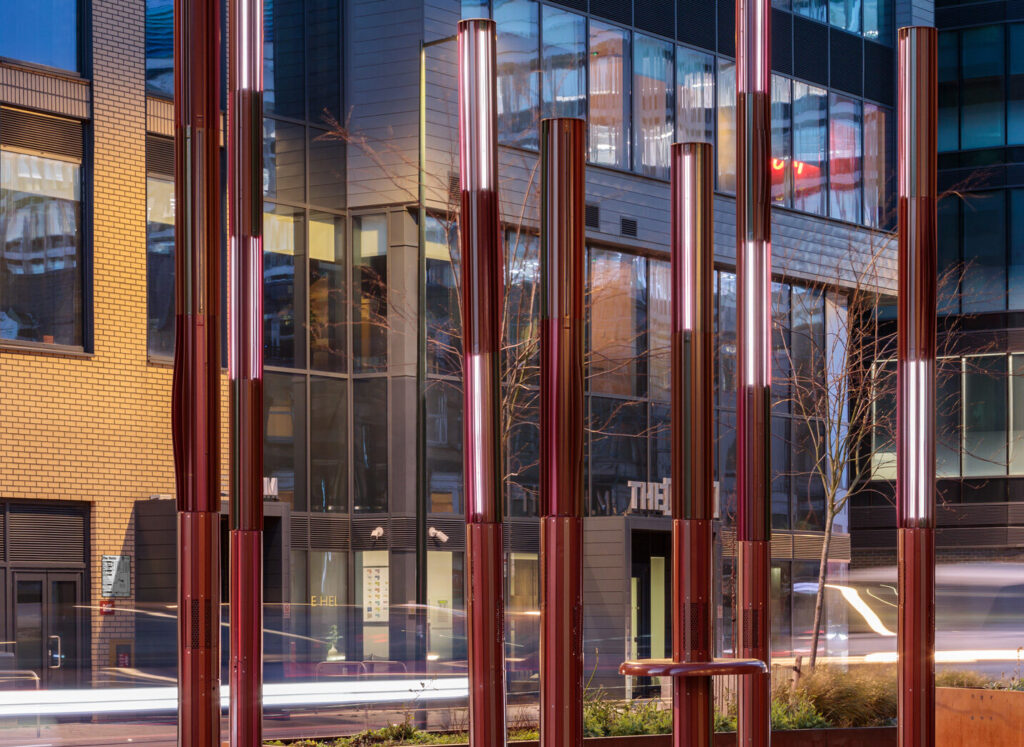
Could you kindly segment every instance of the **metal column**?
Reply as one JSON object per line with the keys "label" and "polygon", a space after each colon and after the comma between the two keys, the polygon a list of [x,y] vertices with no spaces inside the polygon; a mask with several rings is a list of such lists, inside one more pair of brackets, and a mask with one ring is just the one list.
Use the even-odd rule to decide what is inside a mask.
{"label": "metal column", "polygon": [[584,295],[584,159],[585,127],[582,119],[560,118],[541,121],[541,382],[540,458],[541,546],[540,736],[543,747],[583,744],[583,468],[584,414],[583,337]]}
{"label": "metal column", "polygon": [[[770,663],[769,573],[770,569],[770,480],[771,279],[770,208],[770,0],[736,0],[737,144],[736,228],[738,349],[737,464],[738,509],[737,523],[738,569],[738,655]],[[770,674],[741,678],[739,685],[739,746],[760,747],[770,742]]]}
{"label": "metal column", "polygon": [[461,299],[463,332],[464,416],[464,475],[466,490],[467,554],[467,589],[466,593],[469,681],[470,743],[476,747],[490,747],[506,743],[505,698],[503,572],[503,487],[500,392],[500,348],[503,295],[503,251],[499,219],[497,164],[496,48],[495,23],[487,19],[465,19],[458,23],[459,99]]}
{"label": "metal column", "polygon": [[230,743],[236,747],[262,744],[262,681],[263,471],[262,198],[263,0],[229,0],[228,110],[227,127],[229,263],[228,284],[228,364],[230,383],[231,452],[230,461]]}
{"label": "metal column", "polygon": [[219,153],[220,14],[217,0],[175,0],[175,83],[176,319],[172,411],[172,430],[177,490],[178,526],[178,580],[179,744],[189,747],[211,747],[219,743],[220,695],[220,563],[219,536],[220,472],[220,285],[221,215]]}
{"label": "metal column", "polygon": [[898,350],[897,499],[899,595],[898,623],[899,679],[898,730],[900,747],[930,747],[935,744],[934,652],[935,648],[935,385],[936,338],[937,70],[937,33],[933,27],[907,27],[898,31],[899,78],[898,145]]}

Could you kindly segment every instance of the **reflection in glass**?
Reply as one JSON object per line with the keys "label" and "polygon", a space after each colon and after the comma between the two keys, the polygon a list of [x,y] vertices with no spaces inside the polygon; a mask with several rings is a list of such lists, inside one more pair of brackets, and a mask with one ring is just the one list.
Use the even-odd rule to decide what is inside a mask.
{"label": "reflection in glass", "polygon": [[956,314],[960,309],[960,297],[959,288],[962,270],[960,259],[961,219],[961,196],[956,193],[941,196],[937,203],[937,266],[939,274],[937,292],[937,309],[939,313]]}
{"label": "reflection in glass", "polygon": [[830,94],[831,115],[829,120],[830,134],[830,155],[829,168],[830,190],[830,213],[833,218],[859,223],[862,217],[861,198],[862,171],[861,132],[861,103],[845,96]]}
{"label": "reflection in glass", "polygon": [[827,21],[827,0],[793,0],[793,11],[798,14],[823,22]]}
{"label": "reflection in glass", "polygon": [[437,667],[437,671],[449,671],[454,661],[464,661],[466,657],[465,605],[464,596],[464,553],[432,550],[427,553],[427,611],[429,636],[427,656],[429,668]]}
{"label": "reflection in glass", "polygon": [[790,318],[790,298],[791,286],[782,283],[772,282],[772,370],[771,393],[773,404],[773,413],[790,412],[790,404],[789,400],[792,377],[790,366],[792,351],[792,336]]}
{"label": "reflection in glass", "polygon": [[264,111],[298,119],[305,117],[304,19],[304,0],[264,0]]}
{"label": "reflection in glass", "polygon": [[539,661],[540,605],[539,570],[539,559],[537,553],[508,553],[508,601],[506,609],[506,649],[509,653],[508,678],[515,688],[525,684],[528,689],[535,689]]}
{"label": "reflection in glass", "polygon": [[172,357],[174,352],[175,319],[174,186],[172,179],[149,176],[147,182],[147,334],[149,355],[156,357]]}
{"label": "reflection in glass", "polygon": [[888,361],[883,363],[876,363],[874,367],[873,398],[872,404],[874,429],[872,439],[871,462],[871,479],[876,480],[894,480],[896,476],[896,453],[895,438],[897,405],[896,398],[896,361]]}
{"label": "reflection in glass", "polygon": [[309,202],[314,205],[332,209],[341,209],[345,207],[346,187],[345,160],[345,147],[343,142],[335,133],[311,127],[309,131]]}
{"label": "reflection in glass", "polygon": [[1008,308],[1012,310],[1019,310],[1024,309],[1024,189],[1015,189],[1008,192],[1010,203],[1009,213],[1011,221],[1011,230],[1009,246],[1010,253],[1008,275]]}
{"label": "reflection in glass", "polygon": [[494,0],[494,18],[497,29],[497,108],[499,141],[505,144],[531,148],[538,148],[538,121],[537,116],[539,100],[538,67],[538,4],[531,0]]}
{"label": "reflection in glass", "polygon": [[864,4],[863,11],[863,23],[864,29],[863,34],[866,38],[889,44],[892,44],[892,0],[863,0]]}
{"label": "reflection in glass", "polygon": [[353,511],[358,512],[386,512],[388,507],[388,497],[387,380],[383,378],[358,379],[353,382],[353,468],[354,482]]}
{"label": "reflection in glass", "polygon": [[81,191],[80,164],[36,155],[3,151],[0,155],[0,234],[3,238],[0,252],[0,339],[78,346],[83,345],[82,306]]}
{"label": "reflection in glass", "polygon": [[146,93],[169,97],[173,97],[173,0],[146,0]]}
{"label": "reflection in glass", "polygon": [[968,194],[963,201],[963,256],[968,259],[963,270],[963,293],[961,301],[964,313],[1005,310],[1006,306],[1006,267],[1007,263],[1006,224],[1006,193],[1002,190]]}
{"label": "reflection in glass", "polygon": [[382,370],[387,364],[387,325],[388,321],[387,298],[387,228],[385,215],[364,215],[353,217],[352,275],[353,285],[353,355],[356,372],[369,372]]}
{"label": "reflection in glass", "polygon": [[12,0],[4,0],[0,5],[3,21],[0,25],[0,57],[32,63],[74,72],[79,71],[79,0],[32,0],[28,2],[16,2]]}
{"label": "reflection in glass", "polygon": [[315,213],[310,216],[309,231],[309,312],[310,338],[310,366],[315,369],[344,373],[347,357],[346,336],[347,288],[345,274],[345,218],[323,213]]}
{"label": "reflection in glass", "polygon": [[628,136],[629,104],[627,69],[629,58],[629,41],[627,31],[591,20],[590,27],[589,75],[589,160],[596,164],[626,168],[630,165]]}
{"label": "reflection in glass", "polygon": [[771,112],[772,122],[771,143],[772,151],[771,174],[771,198],[773,204],[789,207],[792,205],[792,144],[791,140],[792,104],[791,81],[783,76],[772,75],[772,89]]}
{"label": "reflection in glass", "polygon": [[717,88],[718,108],[717,166],[718,190],[729,193],[735,193],[736,185],[736,80],[735,63],[721,59],[719,63]]}
{"label": "reflection in glass", "polygon": [[543,117],[569,117],[584,118],[586,114],[586,22],[584,17],[546,5],[542,5],[543,71]]}
{"label": "reflection in glass", "polygon": [[348,455],[347,450],[348,423],[347,418],[347,381],[340,379],[312,376],[310,383],[310,510],[321,512],[347,512]]}
{"label": "reflection in glass", "polygon": [[806,419],[796,419],[791,423],[793,444],[793,528],[797,530],[823,530],[825,522],[825,499],[824,488],[819,472],[825,453],[822,445],[824,424]]}
{"label": "reflection in glass", "polygon": [[792,599],[791,562],[786,561],[772,560],[770,572],[771,650],[773,655],[790,655],[793,646],[792,635]]}
{"label": "reflection in glass", "polygon": [[938,33],[938,152],[959,150],[959,52],[958,47],[959,35],[958,31],[946,31]]}
{"label": "reflection in glass", "polygon": [[308,597],[300,600],[309,604],[309,636],[317,641],[312,645],[311,660],[315,662],[335,662],[358,657],[358,646],[355,640],[351,610],[347,603],[348,553],[312,550],[309,555]]}
{"label": "reflection in glass", "polygon": [[829,0],[829,20],[832,25],[852,33],[859,33],[861,21],[861,0]]}
{"label": "reflection in glass", "polygon": [[511,516],[524,517],[538,516],[539,468],[539,398],[537,389],[521,387],[510,408],[506,459],[508,512]]}
{"label": "reflection in glass", "polygon": [[964,453],[963,468],[965,477],[1005,475],[1007,471],[1008,415],[1007,359],[1003,356],[968,357],[965,362],[964,408]]}
{"label": "reflection in glass", "polygon": [[635,170],[646,175],[667,178],[670,146],[673,139],[673,45],[637,33],[634,40],[633,91],[633,119]]}
{"label": "reflection in glass", "polygon": [[646,263],[644,258],[619,252],[593,249],[589,252],[590,306],[589,310],[590,352],[590,391],[608,394],[631,396],[644,396],[646,392],[646,360],[647,290]]}
{"label": "reflection in glass", "polygon": [[714,56],[681,46],[676,48],[676,89],[677,119],[676,138],[678,142],[713,142],[714,124]]}
{"label": "reflection in glass", "polygon": [[771,447],[770,451],[772,475],[771,492],[771,525],[773,529],[790,529],[790,483],[792,478],[790,462],[791,440],[790,432],[791,422],[789,418],[774,415],[771,419]]}
{"label": "reflection in glass", "polygon": [[303,202],[305,198],[304,173],[305,151],[305,126],[269,119],[264,119],[263,160],[263,185],[265,198],[293,202]]}
{"label": "reflection in glass", "polygon": [[825,90],[799,82],[793,82],[794,184],[794,207],[805,212],[825,214],[826,205],[825,198],[827,111],[827,98]]}
{"label": "reflection in glass", "polygon": [[306,463],[305,453],[306,419],[305,376],[268,372],[264,372],[264,476],[278,479],[278,500],[291,504],[295,511],[305,511],[307,506],[305,485]]}
{"label": "reflection in glass", "polygon": [[959,477],[961,473],[961,401],[961,358],[942,358],[937,361],[936,382],[936,477]]}
{"label": "reflection in glass", "polygon": [[718,272],[719,286],[716,332],[715,336],[717,365],[716,392],[719,406],[734,408],[736,403],[736,393],[738,385],[737,368],[737,308],[736,277],[734,273],[726,272]]}
{"label": "reflection in glass", "polygon": [[671,268],[669,262],[652,259],[648,261],[650,272],[650,287],[649,310],[650,317],[648,351],[650,366],[650,398],[662,402],[669,402],[671,389]]}
{"label": "reflection in glass", "polygon": [[648,475],[646,425],[646,407],[645,402],[590,396],[590,412],[591,446],[587,460],[590,477],[590,515],[622,515],[629,509],[631,497],[629,481],[647,481]]}
{"label": "reflection in glass", "polygon": [[509,372],[510,380],[518,386],[537,386],[539,371],[539,343],[540,289],[539,240],[537,236],[520,232],[509,232],[506,236],[506,289],[505,368]]}
{"label": "reflection in glass", "polygon": [[1012,355],[1011,360],[1011,398],[1010,409],[1012,420],[1010,437],[1010,463],[1009,472],[1013,475],[1019,475],[1024,474],[1024,355]]}
{"label": "reflection in glass", "polygon": [[961,149],[1001,146],[1005,143],[1004,114],[1005,95],[1004,90],[1005,56],[1003,25],[993,25],[962,30],[962,72],[963,82],[960,88],[962,98],[961,107]]}
{"label": "reflection in glass", "polygon": [[433,380],[427,383],[426,400],[426,454],[429,509],[431,513],[463,513],[463,459],[462,454],[463,430],[462,415],[463,407],[461,387],[452,382],[440,380]]}
{"label": "reflection in glass", "polygon": [[432,374],[455,375],[461,373],[461,316],[455,266],[451,258],[458,253],[457,230],[455,224],[447,224],[432,216],[428,216],[426,227],[426,343],[427,371]]}
{"label": "reflection in glass", "polygon": [[1007,83],[1007,145],[1019,145],[1024,144],[1024,22],[1006,26],[1009,37],[1009,65]]}
{"label": "reflection in glass", "polygon": [[303,210],[268,204],[264,208],[264,310],[264,364],[272,366],[305,367],[305,335],[304,322],[305,304],[303,275],[304,271],[304,229]]}
{"label": "reflection in glass", "polygon": [[338,119],[344,117],[341,108],[341,58],[343,48],[341,34],[341,19],[343,4],[333,0],[306,0],[307,8],[306,24],[308,31],[305,46],[309,88],[308,103],[308,119],[312,122],[321,122],[325,115]]}
{"label": "reflection in glass", "polygon": [[889,178],[892,155],[889,146],[888,128],[890,124],[889,111],[877,105],[865,102],[863,106],[864,134],[864,223],[869,226],[879,228],[888,227],[892,221],[889,195],[891,194]]}

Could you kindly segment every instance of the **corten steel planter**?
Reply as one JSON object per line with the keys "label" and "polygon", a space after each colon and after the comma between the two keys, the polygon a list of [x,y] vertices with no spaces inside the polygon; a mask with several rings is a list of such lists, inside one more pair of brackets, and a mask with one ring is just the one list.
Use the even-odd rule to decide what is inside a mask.
{"label": "corten steel planter", "polygon": [[491,747],[505,743],[505,697],[502,510],[503,488],[500,401],[500,331],[503,289],[503,252],[499,220],[497,164],[496,43],[495,22],[486,19],[467,19],[458,23],[459,99],[461,302],[463,332],[465,517],[467,522],[466,573],[466,604],[469,680],[470,739],[473,747]]}
{"label": "corten steel planter", "polygon": [[174,0],[175,80],[175,272],[176,327],[172,401],[172,433],[177,492],[178,526],[178,738],[181,745],[208,747],[219,743],[220,711],[220,442],[220,281],[221,211],[219,161],[220,6],[216,0]]}
{"label": "corten steel planter", "polygon": [[[873,727],[869,728],[849,728],[778,731],[771,732],[771,743],[777,747],[895,747],[897,734],[896,727]],[[672,734],[585,738],[583,742],[584,747],[672,747]],[[737,734],[732,732],[714,734],[714,747],[734,747],[737,743]],[[539,747],[539,741],[518,741],[509,743],[511,747]],[[939,747],[946,747],[941,742]]]}
{"label": "corten steel planter", "polygon": [[229,261],[228,272],[228,364],[230,384],[230,673],[229,742],[234,746],[259,744],[262,736],[262,687],[263,378],[262,143],[263,75],[263,0],[229,0],[229,87],[227,128]]}
{"label": "corten steel planter", "polygon": [[962,745],[983,745],[987,747],[1024,747],[1024,691],[1003,691],[961,688],[936,688],[936,746],[941,747],[958,747]]}
{"label": "corten steel planter", "polygon": [[927,27],[906,27],[898,31],[899,78],[898,115],[898,347],[897,416],[897,508],[899,597],[898,620],[899,740],[902,747],[929,747],[935,744],[935,380],[936,351],[937,57],[937,31]]}

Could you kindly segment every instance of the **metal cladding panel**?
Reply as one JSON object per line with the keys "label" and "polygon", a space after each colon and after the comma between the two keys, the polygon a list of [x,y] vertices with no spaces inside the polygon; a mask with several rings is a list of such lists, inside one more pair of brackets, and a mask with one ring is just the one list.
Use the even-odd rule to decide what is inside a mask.
{"label": "metal cladding panel", "polygon": [[310,519],[306,516],[292,515],[290,522],[290,544],[293,549],[303,549],[307,547],[309,537]]}
{"label": "metal cladding panel", "polygon": [[831,57],[830,74],[831,86],[836,89],[860,96],[863,88],[863,43],[861,37],[832,28],[831,35],[830,53]]}
{"label": "metal cladding panel", "polygon": [[174,142],[171,138],[147,135],[146,140],[146,173],[173,178],[174,174]]}
{"label": "metal cladding panel", "polygon": [[[343,551],[349,550],[351,545],[349,519],[345,517],[339,517],[327,515],[311,516],[307,519],[309,531],[311,549]],[[296,518],[292,518],[293,524]],[[293,538],[295,533],[293,528]]]}
{"label": "metal cladding panel", "polygon": [[734,0],[718,0],[717,9],[718,24],[717,33],[717,48],[722,53],[731,56],[735,55],[735,5]]}
{"label": "metal cladding panel", "polygon": [[863,61],[865,86],[863,92],[864,97],[890,106],[894,105],[895,95],[894,91],[895,69],[894,51],[892,47],[869,41],[864,41],[864,57]]}
{"label": "metal cladding panel", "polygon": [[628,25],[632,25],[633,21],[633,17],[632,0],[590,0],[590,11],[593,15]]}
{"label": "metal cladding panel", "polygon": [[674,0],[638,0],[634,7],[634,24],[640,30],[653,32],[670,38],[674,36],[676,27],[675,20],[675,5]]}
{"label": "metal cladding panel", "polygon": [[539,553],[540,545],[540,527],[538,519],[510,519],[505,521],[505,532],[506,536],[505,547],[506,551],[512,552]]}
{"label": "metal cladding panel", "polygon": [[[379,516],[354,518],[351,521],[351,550],[387,550],[389,539],[389,523],[387,515],[377,515]],[[378,526],[384,529],[384,535],[379,538],[374,538],[370,535]]]}
{"label": "metal cladding panel", "polygon": [[84,152],[84,135],[82,125],[79,121],[50,116],[39,115],[21,110],[4,107],[0,111],[0,144],[15,147],[81,159]]}
{"label": "metal cladding panel", "polygon": [[8,560],[13,563],[55,563],[78,566],[87,563],[87,526],[86,511],[81,508],[64,505],[27,505],[13,504],[9,506],[8,523]]}
{"label": "metal cladding panel", "polygon": [[677,0],[676,13],[676,36],[679,41],[712,50],[716,48],[716,27],[717,19],[716,6],[707,0]]}
{"label": "metal cladding panel", "polygon": [[771,22],[771,65],[773,71],[789,75],[793,73],[793,65],[792,22],[793,17],[790,13],[773,8]]}
{"label": "metal cladding panel", "polygon": [[796,16],[793,16],[793,45],[794,53],[793,72],[796,77],[824,86],[828,86],[829,28],[823,24]]}
{"label": "metal cladding panel", "polygon": [[438,539],[427,538],[428,549],[435,550],[443,550],[451,552],[461,552],[465,550],[466,542],[466,529],[465,522],[461,517],[451,518],[430,517],[427,522],[428,530],[432,527],[444,533],[448,538],[447,542],[442,542]]}
{"label": "metal cladding panel", "polygon": [[387,540],[389,546],[395,548],[411,548],[415,547],[416,541],[416,521],[415,517],[405,516],[392,516],[390,520],[390,525]]}
{"label": "metal cladding panel", "polygon": [[587,0],[553,0],[554,4],[555,4],[582,11],[587,11]]}

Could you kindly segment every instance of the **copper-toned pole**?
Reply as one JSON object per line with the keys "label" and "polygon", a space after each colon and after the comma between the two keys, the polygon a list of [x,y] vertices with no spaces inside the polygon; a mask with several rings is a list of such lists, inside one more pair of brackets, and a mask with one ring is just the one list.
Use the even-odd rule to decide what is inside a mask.
{"label": "copper-toned pole", "polygon": [[172,429],[177,489],[178,527],[179,745],[206,747],[219,744],[220,582],[219,517],[220,489],[219,401],[220,371],[220,217],[219,134],[220,26],[219,4],[214,0],[175,0],[175,101],[176,291],[176,327],[172,406]]}
{"label": "copper-toned pole", "polygon": [[543,747],[583,744],[583,621],[582,612],[584,387],[583,383],[584,233],[584,166],[585,126],[582,119],[558,118],[541,121],[541,286],[541,422],[540,437],[541,561],[540,734]]}
{"label": "copper-toned pole", "polygon": [[263,381],[262,376],[262,168],[263,0],[229,0],[228,190],[229,216],[229,291],[228,360],[231,410],[230,599],[230,740],[235,747],[262,744],[261,682],[262,678]]}
{"label": "copper-toned pole", "polygon": [[[771,310],[770,177],[770,0],[736,0],[737,145],[736,242],[738,297],[738,404],[737,408],[738,566],[738,642],[741,657],[770,661],[769,571],[770,567],[770,445]],[[767,745],[770,738],[770,676],[766,674],[741,678],[739,685],[739,746],[744,747]]]}
{"label": "copper-toned pole", "polygon": [[935,744],[934,654],[935,644],[935,552],[934,548],[935,464],[936,255],[937,147],[937,31],[929,27],[909,27],[899,29],[898,258],[898,337],[897,498],[899,589],[898,647],[899,651],[899,697],[898,720],[899,742],[902,747],[930,747]]}
{"label": "copper-toned pole", "polygon": [[503,507],[503,482],[500,422],[500,326],[503,298],[503,257],[499,218],[497,171],[496,45],[494,22],[487,19],[465,19],[458,24],[460,170],[461,196],[460,227],[464,392],[464,469],[466,492],[467,550],[467,624],[469,677],[470,742],[476,747],[488,747],[505,743],[505,699],[502,511]]}
{"label": "copper-toned pole", "polygon": [[[672,651],[675,662],[708,662],[713,659],[712,592],[713,450],[706,447],[713,442],[713,253],[713,203],[712,146],[706,143],[677,143],[672,146],[671,177],[671,432],[673,543]],[[712,677],[675,678],[673,700],[674,718],[673,747],[711,747],[714,737]]]}

